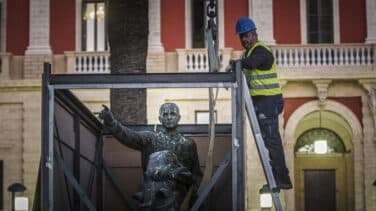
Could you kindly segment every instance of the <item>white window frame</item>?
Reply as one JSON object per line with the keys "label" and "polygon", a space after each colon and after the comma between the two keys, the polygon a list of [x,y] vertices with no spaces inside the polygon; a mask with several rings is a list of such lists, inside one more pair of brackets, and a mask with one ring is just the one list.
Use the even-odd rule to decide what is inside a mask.
{"label": "white window frame", "polygon": [[[300,0],[300,17],[301,37],[301,44],[308,44],[307,41],[307,6],[306,1],[308,0]],[[334,44],[340,44],[340,28],[339,17],[340,13],[339,8],[339,0],[333,0],[333,34]]]}
{"label": "white window frame", "polygon": [[[83,51],[82,46],[82,10],[82,6],[83,0],[76,0],[76,24],[75,28],[76,32],[75,41],[75,47],[76,51]],[[104,44],[107,45],[108,45],[109,44],[107,43]],[[108,48],[108,46],[107,46],[107,50]],[[105,1],[104,2],[105,4]],[[106,47],[105,48],[106,50]]]}

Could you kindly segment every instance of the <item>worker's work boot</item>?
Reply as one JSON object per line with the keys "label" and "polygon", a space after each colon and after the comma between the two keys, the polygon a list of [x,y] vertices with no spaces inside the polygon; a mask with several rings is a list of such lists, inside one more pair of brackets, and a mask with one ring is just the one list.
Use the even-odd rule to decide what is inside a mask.
{"label": "worker's work boot", "polygon": [[279,176],[277,179],[277,185],[279,189],[292,189],[293,187],[291,180],[289,176],[290,175],[287,175],[283,176]]}
{"label": "worker's work boot", "polygon": [[272,190],[271,192],[268,184],[264,184],[262,188],[263,190],[269,193],[276,192],[278,192],[279,194],[280,190],[278,186],[277,187],[272,189]]}

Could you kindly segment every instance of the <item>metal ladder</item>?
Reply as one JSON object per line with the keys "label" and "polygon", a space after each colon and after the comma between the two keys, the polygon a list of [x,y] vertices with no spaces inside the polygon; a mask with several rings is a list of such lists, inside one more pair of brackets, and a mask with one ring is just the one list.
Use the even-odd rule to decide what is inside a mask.
{"label": "metal ladder", "polygon": [[245,102],[245,105],[249,122],[250,124],[255,141],[260,159],[261,159],[261,163],[269,186],[276,211],[283,211],[279,196],[277,185],[273,175],[270,163],[267,154],[266,147],[265,147],[260,128],[253,104],[252,100],[249,94],[249,90],[247,88],[247,82],[245,77],[243,73],[243,90]]}

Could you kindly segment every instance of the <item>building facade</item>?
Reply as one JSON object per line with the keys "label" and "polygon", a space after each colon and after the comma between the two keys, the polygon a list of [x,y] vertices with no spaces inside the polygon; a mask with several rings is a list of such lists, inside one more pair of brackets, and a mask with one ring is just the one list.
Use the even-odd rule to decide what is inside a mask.
{"label": "building facade", "polygon": [[[238,17],[251,17],[256,23],[259,39],[270,45],[276,57],[285,103],[284,111],[280,118],[280,126],[287,162],[295,189],[281,192],[281,199],[285,210],[315,209],[317,195],[328,200],[320,201],[339,210],[376,210],[376,188],[372,184],[376,177],[376,1],[369,0],[217,0],[217,17],[219,46],[223,70],[230,59],[238,59],[242,54],[242,49],[234,28]],[[0,0],[1,7],[0,36],[1,61],[0,82],[0,169],[1,178],[0,209],[8,211],[11,199],[6,187],[15,182],[23,183],[27,189],[23,194],[33,201],[40,156],[41,124],[41,75],[43,62],[52,62],[53,73],[65,74],[86,73],[109,73],[109,56],[106,20],[106,0]],[[204,32],[205,18],[204,0],[149,0],[149,37],[147,65],[147,72],[203,72],[208,71]],[[179,89],[149,89],[147,95],[148,124],[158,123],[158,107],[164,102],[176,102],[180,107],[183,123],[206,123],[208,111],[208,94],[206,89],[189,90]],[[265,182],[253,141],[247,141],[246,159],[247,167],[247,210],[259,210],[259,189]],[[99,112],[101,104],[109,104],[109,91],[74,90],[75,94],[94,112]],[[231,97],[229,91],[220,88],[216,107],[217,123],[231,123]]]}

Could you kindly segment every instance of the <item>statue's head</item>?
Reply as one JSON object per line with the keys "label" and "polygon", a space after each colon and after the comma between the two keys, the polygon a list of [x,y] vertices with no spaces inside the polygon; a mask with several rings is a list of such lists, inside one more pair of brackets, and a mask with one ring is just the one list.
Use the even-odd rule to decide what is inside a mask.
{"label": "statue's head", "polygon": [[179,109],[177,105],[174,103],[165,103],[161,105],[159,112],[159,119],[162,124],[165,128],[170,129],[176,128],[178,123],[180,119]]}

